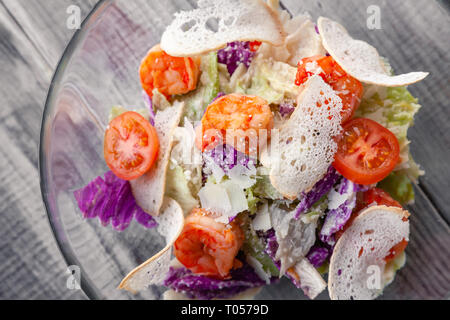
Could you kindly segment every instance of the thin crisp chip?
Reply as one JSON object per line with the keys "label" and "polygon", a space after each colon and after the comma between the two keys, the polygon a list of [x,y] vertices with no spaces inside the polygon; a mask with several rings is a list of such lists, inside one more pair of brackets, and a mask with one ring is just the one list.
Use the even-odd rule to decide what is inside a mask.
{"label": "thin crisp chip", "polygon": [[236,41],[258,41],[265,42],[275,45],[283,45],[285,36],[282,25],[276,13],[262,0],[198,0],[198,9],[176,13],[174,22],[166,30],[161,39],[161,46],[164,51],[173,56],[193,56],[224,48],[228,43]]}
{"label": "thin crisp chip", "polygon": [[147,261],[130,272],[124,279],[119,286],[119,289],[126,290],[134,294],[152,285],[162,285],[164,278],[168,272],[171,260],[173,245],[181,233],[184,226],[184,214],[179,204],[174,200],[169,198],[165,198],[161,211],[163,212],[161,216],[155,218],[159,224],[158,231],[160,234],[166,238],[166,247]]}
{"label": "thin crisp chip", "polygon": [[286,198],[294,201],[304,192],[309,192],[317,182],[323,179],[334,160],[334,156],[337,149],[337,145],[333,137],[338,136],[342,130],[341,121],[342,101],[328,84],[318,75],[314,75],[308,81],[298,99],[296,108],[289,120],[284,123],[278,132],[273,131],[270,145],[267,149],[271,153],[270,160],[264,159],[263,162],[270,162],[271,169],[270,174],[270,180],[274,188]]}
{"label": "thin crisp chip", "polygon": [[318,26],[324,47],[337,63],[349,74],[363,83],[372,84],[388,87],[395,87],[404,86],[416,83],[426,78],[430,74],[425,72],[415,72],[394,76],[390,75],[386,69],[376,48],[363,41],[353,39],[342,25],[328,18],[320,17],[318,21]]}
{"label": "thin crisp chip", "polygon": [[185,106],[184,102],[175,102],[172,106],[157,112],[155,119],[155,126],[158,136],[160,144],[160,148],[158,158],[154,166],[148,172],[138,179],[131,181],[132,191],[137,203],[144,211],[153,216],[158,216],[164,199],[164,195],[165,191],[167,172],[169,164],[170,156],[174,141],[174,133],[180,122]]}
{"label": "thin crisp chip", "polygon": [[384,284],[382,278],[386,265],[385,257],[389,254],[394,246],[404,240],[409,241],[410,224],[408,219],[410,214],[406,211],[396,207],[376,206],[366,209],[358,215],[350,226],[339,239],[334,249],[330,262],[328,285],[331,300],[369,300],[377,298],[382,292]]}

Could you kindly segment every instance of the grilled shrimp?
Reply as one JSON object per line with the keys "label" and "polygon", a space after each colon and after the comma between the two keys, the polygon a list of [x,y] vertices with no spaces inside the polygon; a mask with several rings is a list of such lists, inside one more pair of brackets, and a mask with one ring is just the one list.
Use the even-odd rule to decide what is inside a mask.
{"label": "grilled shrimp", "polygon": [[237,223],[233,222],[228,225],[217,222],[212,214],[202,209],[194,209],[191,214],[187,217],[184,229],[182,233],[175,243],[174,248],[174,252],[177,259],[187,268],[196,274],[222,279],[226,279],[233,268],[239,266],[240,262],[235,258],[243,244],[244,238],[243,232]]}
{"label": "grilled shrimp", "polygon": [[177,57],[173,57],[164,52],[158,45],[151,49],[142,62],[139,70],[142,87],[151,98],[155,88],[167,97],[174,95],[180,95],[185,94],[196,89],[199,77],[199,63],[198,59]]}

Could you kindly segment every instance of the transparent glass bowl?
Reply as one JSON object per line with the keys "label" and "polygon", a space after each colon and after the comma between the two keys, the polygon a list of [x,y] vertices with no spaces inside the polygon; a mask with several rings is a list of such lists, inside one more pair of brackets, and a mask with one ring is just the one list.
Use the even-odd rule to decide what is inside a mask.
{"label": "transparent glass bowl", "polygon": [[[149,231],[135,224],[122,233],[101,226],[97,220],[89,221],[83,220],[73,197],[73,192],[108,170],[103,159],[103,137],[111,105],[121,105],[138,108],[144,107],[137,69],[142,58],[150,48],[159,42],[162,33],[178,10],[191,8],[191,1],[181,1],[120,0],[99,2],[69,45],[59,65],[50,89],[43,120],[40,153],[41,184],[48,215],[55,237],[68,265],[78,265],[81,269],[82,290],[92,299],[160,299],[163,288],[151,288],[136,296],[116,289],[121,280],[129,271],[149,258],[161,248],[162,240],[154,230]],[[449,229],[447,224],[433,208],[419,188],[416,204],[410,208],[412,215],[412,233],[407,265],[398,275],[396,281],[385,290],[384,299],[435,299],[448,297],[450,288],[448,271],[449,257]],[[448,49],[448,42],[439,43],[439,34],[434,35],[420,27],[421,21],[412,20],[405,22],[407,15],[397,19],[393,18],[392,8],[384,4],[381,10],[385,30],[377,30],[367,36],[366,23],[366,8],[371,4],[365,2],[353,8],[322,0],[318,1],[305,1],[301,11],[307,10],[316,18],[322,14],[342,21],[355,36],[368,40],[400,67],[400,71],[420,70],[439,71],[439,67],[426,61],[426,55],[413,53],[420,48],[414,45],[413,52],[405,51],[409,43],[404,39],[428,37],[428,44],[421,50],[432,50],[434,46],[442,51],[442,44]],[[278,284],[265,288],[257,298],[263,299],[304,299],[303,294],[286,280]],[[431,99],[442,99],[438,102],[445,106],[444,95],[431,98],[427,94],[421,103],[436,103]],[[426,159],[418,146],[413,144],[413,152],[418,160]],[[446,74],[435,76],[430,80],[445,85]],[[422,125],[412,131],[413,139],[427,133],[416,131],[428,127]],[[423,84],[419,84],[413,92],[420,97],[425,94]],[[420,16],[420,6],[406,10],[407,14]],[[439,167],[428,167],[422,162],[428,172],[439,172]],[[286,6],[291,9],[293,1],[285,1]],[[397,42],[400,50],[391,50]],[[326,299],[328,295],[324,293],[320,298]],[[426,118],[431,124],[434,119]]]}

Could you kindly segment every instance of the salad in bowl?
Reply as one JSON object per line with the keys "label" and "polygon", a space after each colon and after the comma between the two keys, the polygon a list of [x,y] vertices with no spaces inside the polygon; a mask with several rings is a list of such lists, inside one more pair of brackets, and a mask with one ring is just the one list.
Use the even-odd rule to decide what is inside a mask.
{"label": "salad in bowl", "polygon": [[423,72],[395,75],[388,62],[368,43],[353,39],[340,23],[323,17],[314,22],[308,13],[293,17],[274,1],[247,0],[223,1],[199,0],[197,9],[178,13],[161,38],[161,43],[149,50],[135,74],[141,83],[147,108],[139,110],[124,106],[112,106],[104,141],[104,158],[110,170],[73,194],[85,219],[99,219],[104,226],[110,225],[120,232],[134,222],[159,233],[167,240],[165,248],[125,276],[118,288],[135,293],[154,285],[167,288],[164,299],[252,299],[264,285],[270,285],[286,277],[309,298],[314,299],[327,289],[331,299],[376,299],[394,279],[396,272],[406,264],[405,250],[409,240],[409,212],[403,207],[414,202],[413,184],[423,173],[411,157],[407,133],[420,106],[406,87],[426,78],[428,74]]}

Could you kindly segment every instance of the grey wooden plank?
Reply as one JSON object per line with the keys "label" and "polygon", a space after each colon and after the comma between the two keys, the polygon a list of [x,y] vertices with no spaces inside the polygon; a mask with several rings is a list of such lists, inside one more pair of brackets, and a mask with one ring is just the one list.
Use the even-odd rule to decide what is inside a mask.
{"label": "grey wooden plank", "polygon": [[69,16],[67,13],[67,7],[74,5],[79,7],[81,11],[81,19],[86,16],[97,2],[97,0],[52,0],[40,1],[18,0],[2,0],[4,6],[11,16],[19,23],[20,27],[36,48],[38,52],[45,60],[52,72],[56,66],[66,45],[73,35],[74,30],[68,29],[66,23]]}
{"label": "grey wooden plank", "polygon": [[[1,229],[0,244],[0,298],[5,299],[83,299],[87,297],[80,291],[70,291],[66,285],[67,275],[66,265],[57,247],[50,229],[40,194],[39,179],[37,168],[40,121],[47,92],[55,65],[73,31],[66,28],[53,29],[49,26],[41,25],[37,26],[33,24],[48,21],[47,17],[51,13],[50,5],[58,4],[45,2],[48,11],[35,11],[40,2],[18,1],[6,3],[0,1],[0,68],[1,72],[0,87],[0,135],[1,139],[0,152],[0,172],[2,184],[0,194]],[[49,53],[41,51],[45,45]],[[83,6],[87,12],[88,6],[84,1]],[[36,35],[26,33],[33,29]],[[22,14],[29,9],[28,16]],[[44,33],[48,38],[43,38]]]}
{"label": "grey wooden plank", "polygon": [[[0,298],[5,299],[85,299],[84,294],[79,291],[72,291],[67,288],[66,283],[68,277],[67,268],[59,253],[51,233],[43,208],[38,183],[38,173],[33,163],[23,156],[22,148],[11,139],[3,139],[0,151],[0,178],[2,182],[0,189],[0,222],[1,226],[0,249]],[[0,135],[4,138],[7,134],[5,129],[0,127]]]}

